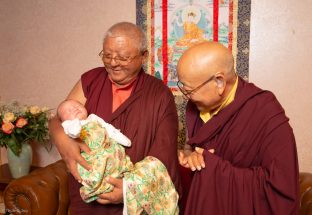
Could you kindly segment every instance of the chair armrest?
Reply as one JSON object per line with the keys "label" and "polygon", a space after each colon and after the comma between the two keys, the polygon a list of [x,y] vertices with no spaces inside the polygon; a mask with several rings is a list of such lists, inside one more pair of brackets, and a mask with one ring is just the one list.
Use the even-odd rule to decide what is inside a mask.
{"label": "chair armrest", "polygon": [[68,174],[66,170],[66,164],[61,160],[42,168],[40,168],[33,171],[28,175],[17,179],[8,184],[4,192],[4,202],[7,211],[13,214],[22,214],[43,215],[41,214],[50,215],[62,215],[67,214],[69,202],[68,191]]}
{"label": "chair armrest", "polygon": [[307,173],[301,172],[300,175],[300,215],[312,215],[312,175],[311,173]]}

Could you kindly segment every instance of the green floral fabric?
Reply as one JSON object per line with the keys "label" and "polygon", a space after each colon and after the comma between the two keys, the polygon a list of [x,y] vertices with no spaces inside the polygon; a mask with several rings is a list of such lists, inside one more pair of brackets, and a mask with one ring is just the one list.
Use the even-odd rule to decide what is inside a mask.
{"label": "green floral fabric", "polygon": [[126,186],[126,197],[127,213],[133,215],[147,214],[158,215],[173,215],[179,213],[178,204],[178,199],[179,197],[177,193],[169,175],[166,168],[161,161],[154,157],[148,156],[143,160],[135,164],[133,170],[124,174],[124,178]]}
{"label": "green floral fabric", "polygon": [[83,185],[80,189],[80,194],[83,200],[88,203],[97,199],[99,194],[111,192],[113,190],[113,186],[106,182],[105,178],[109,176],[111,177],[124,179],[124,186],[126,186],[126,200],[127,214],[132,215],[148,214],[157,215],[173,215],[179,213],[178,204],[178,195],[165,166],[155,157],[149,156],[133,165],[129,157],[125,153],[124,147],[112,139],[106,140],[106,130],[97,121],[92,121],[82,126],[80,137],[90,148],[92,152],[89,154],[82,152],[82,155],[94,170],[90,172],[78,164],[78,170],[83,181]]}
{"label": "green floral fabric", "polygon": [[85,202],[89,202],[93,201],[97,199],[97,195],[109,192],[113,190],[113,186],[106,182],[105,178],[109,176],[116,178],[122,178],[124,172],[130,171],[133,167],[133,165],[129,157],[125,154],[125,150],[123,146],[122,146],[112,139],[105,141],[106,137],[106,133],[105,129],[98,122],[92,121],[82,126],[80,137],[90,148],[93,153],[89,154],[82,152],[82,155],[86,160],[92,167],[93,171],[91,173],[79,165],[78,167],[78,171],[83,181],[82,183],[83,185],[80,189],[80,194],[82,198]]}

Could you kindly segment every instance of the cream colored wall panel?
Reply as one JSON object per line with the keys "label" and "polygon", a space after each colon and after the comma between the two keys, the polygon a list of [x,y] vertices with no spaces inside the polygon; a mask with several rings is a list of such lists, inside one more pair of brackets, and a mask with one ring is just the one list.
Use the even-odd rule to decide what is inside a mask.
{"label": "cream colored wall panel", "polygon": [[[33,104],[55,108],[60,101],[65,98],[68,92],[79,79],[81,74],[87,70],[103,65],[98,55],[102,47],[103,36],[108,27],[119,21],[128,21],[135,22],[135,1],[123,0],[95,0],[89,1],[79,0],[0,0],[0,100],[8,101],[17,100],[22,103]],[[48,153],[42,148],[38,147],[35,150],[35,164],[45,165],[60,158],[58,152],[54,149]],[[2,149],[2,163],[7,161],[5,150]]]}
{"label": "cream colored wall panel", "polygon": [[300,170],[312,172],[312,95],[311,91],[312,75],[312,39],[312,13],[311,15],[312,4],[311,0],[300,1],[295,3],[290,0],[277,0],[273,1],[265,0],[260,1],[252,1],[251,16],[250,65],[250,81],[254,82],[259,86],[274,92],[277,97],[284,108],[292,126],[296,137],[299,160]]}

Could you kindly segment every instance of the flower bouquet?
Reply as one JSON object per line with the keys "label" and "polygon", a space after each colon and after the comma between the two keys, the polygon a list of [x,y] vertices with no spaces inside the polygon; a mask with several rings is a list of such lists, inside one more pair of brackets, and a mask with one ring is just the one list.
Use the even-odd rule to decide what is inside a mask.
{"label": "flower bouquet", "polygon": [[49,139],[48,122],[51,112],[46,108],[40,108],[37,106],[33,106],[19,105],[17,101],[12,103],[7,105],[0,104],[0,146],[3,147],[10,148],[13,153],[17,156],[19,155],[22,149],[22,144],[26,143],[30,141],[34,141],[38,143],[43,144],[48,151],[51,146]]}

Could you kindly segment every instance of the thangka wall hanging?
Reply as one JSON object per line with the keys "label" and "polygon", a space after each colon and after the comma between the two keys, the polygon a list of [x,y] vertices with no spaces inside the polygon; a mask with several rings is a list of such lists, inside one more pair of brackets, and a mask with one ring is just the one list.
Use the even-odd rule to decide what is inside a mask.
{"label": "thangka wall hanging", "polygon": [[145,30],[148,40],[149,58],[147,66],[147,72],[161,79],[171,89],[173,93],[178,92],[176,85],[177,81],[176,65],[183,51],[194,44],[205,40],[212,41],[217,41],[231,49],[235,60],[235,64],[237,73],[246,80],[248,79],[249,55],[250,3],[251,4],[250,0],[146,0],[136,0],[137,24]]}

